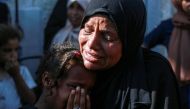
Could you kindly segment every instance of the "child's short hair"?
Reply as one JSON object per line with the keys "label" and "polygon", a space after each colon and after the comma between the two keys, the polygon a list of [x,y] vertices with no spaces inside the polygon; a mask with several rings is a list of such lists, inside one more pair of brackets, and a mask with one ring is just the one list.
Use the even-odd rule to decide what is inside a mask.
{"label": "child's short hair", "polygon": [[0,46],[4,45],[5,44],[11,39],[18,39],[20,41],[22,38],[22,32],[17,28],[11,25],[5,24],[0,24]]}

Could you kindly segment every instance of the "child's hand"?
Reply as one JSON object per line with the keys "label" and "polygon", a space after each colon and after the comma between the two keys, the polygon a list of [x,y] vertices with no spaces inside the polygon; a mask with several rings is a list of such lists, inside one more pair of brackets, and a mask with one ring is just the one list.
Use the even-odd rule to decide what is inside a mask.
{"label": "child's hand", "polygon": [[78,86],[76,90],[72,90],[70,95],[68,99],[67,105],[67,109],[90,109],[90,99],[88,95],[86,94],[84,89],[80,89]]}
{"label": "child's hand", "polygon": [[19,65],[18,61],[9,61],[5,63],[5,69],[10,75],[11,76],[13,77],[19,73]]}

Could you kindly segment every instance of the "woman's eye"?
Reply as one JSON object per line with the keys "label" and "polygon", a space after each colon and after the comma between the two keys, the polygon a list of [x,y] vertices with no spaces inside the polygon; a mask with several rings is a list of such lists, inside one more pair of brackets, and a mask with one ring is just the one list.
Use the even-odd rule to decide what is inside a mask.
{"label": "woman's eye", "polygon": [[106,34],[107,35],[104,35],[105,40],[110,41],[111,41],[111,36]]}
{"label": "woman's eye", "polygon": [[114,38],[109,34],[105,32],[104,34],[103,32],[103,36],[104,40],[109,41],[114,41]]}
{"label": "woman's eye", "polygon": [[116,41],[120,38],[116,37],[118,35],[115,35],[109,32],[103,32],[102,34],[105,41],[112,42]]}

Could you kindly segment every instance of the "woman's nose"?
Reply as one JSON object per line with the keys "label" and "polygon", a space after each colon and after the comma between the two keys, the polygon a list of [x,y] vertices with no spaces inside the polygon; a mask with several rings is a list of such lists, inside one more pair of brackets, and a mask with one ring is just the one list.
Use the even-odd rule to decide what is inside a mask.
{"label": "woman's nose", "polygon": [[101,39],[99,31],[95,31],[92,35],[90,38],[89,36],[88,45],[90,49],[98,50],[100,48],[101,44],[101,40],[100,37]]}

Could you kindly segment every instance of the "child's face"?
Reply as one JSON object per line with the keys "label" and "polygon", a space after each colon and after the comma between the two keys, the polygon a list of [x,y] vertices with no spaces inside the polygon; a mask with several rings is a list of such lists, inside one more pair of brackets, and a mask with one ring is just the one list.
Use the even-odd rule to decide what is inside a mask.
{"label": "child's face", "polygon": [[182,0],[182,7],[184,11],[190,15],[190,0]]}
{"label": "child's face", "polygon": [[79,86],[81,88],[85,89],[86,93],[88,93],[90,91],[94,84],[95,80],[95,74],[91,72],[90,72],[84,68],[84,66],[77,64],[78,65],[74,65],[69,71],[68,74],[68,78],[66,79],[61,79],[58,81],[56,95],[56,104],[55,104],[57,108],[55,109],[64,109],[66,105],[69,95],[71,91],[72,90],[76,90],[76,87]]}
{"label": "child's face", "polygon": [[17,61],[18,57],[18,52],[19,44],[19,40],[17,39],[12,39],[10,40],[4,45],[0,47],[0,63],[4,63],[8,61]]}

